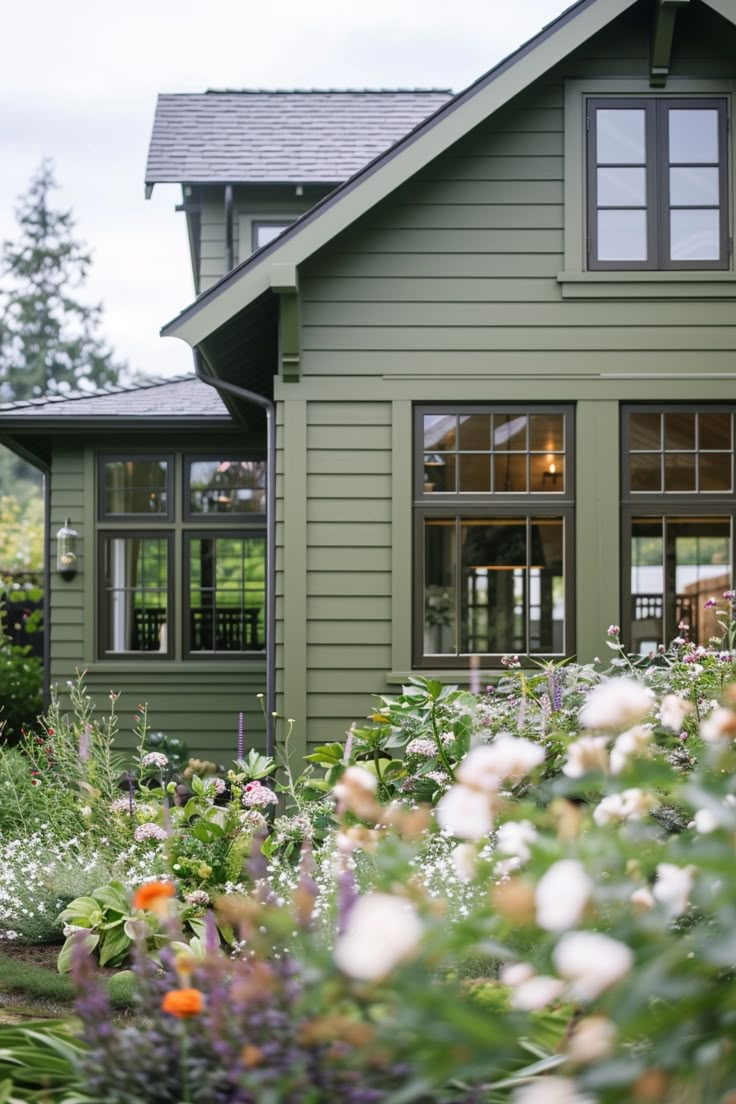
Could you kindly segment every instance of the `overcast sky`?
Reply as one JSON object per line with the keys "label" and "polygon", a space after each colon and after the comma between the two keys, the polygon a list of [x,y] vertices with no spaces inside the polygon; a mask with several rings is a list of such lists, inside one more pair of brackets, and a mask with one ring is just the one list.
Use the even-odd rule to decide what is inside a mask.
{"label": "overcast sky", "polygon": [[157,92],[200,92],[210,88],[448,87],[460,91],[567,7],[571,0],[270,0],[266,4],[245,0],[128,0],[124,5],[97,0],[3,0],[3,60],[0,69],[1,116],[0,240],[15,236],[15,203],[44,156],[53,160],[59,185],[57,204],[74,209],[78,235],[93,251],[94,263],[88,286],[90,299],[104,304],[104,335],[130,367],[153,376],[190,371],[192,354],[180,341],[158,337],[159,328],[194,298],[183,215],[175,213],[179,187],[158,185],[150,202],[144,199],[143,179]]}

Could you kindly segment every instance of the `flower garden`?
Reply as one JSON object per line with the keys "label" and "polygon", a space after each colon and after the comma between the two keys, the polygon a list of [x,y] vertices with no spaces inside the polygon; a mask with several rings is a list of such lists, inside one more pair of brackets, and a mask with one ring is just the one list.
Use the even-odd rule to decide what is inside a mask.
{"label": "flower garden", "polygon": [[[685,628],[669,650],[631,659],[611,626],[605,663],[526,666],[510,656],[499,682],[469,691],[416,677],[395,698],[381,698],[367,722],[297,764],[289,754],[292,721],[283,720],[280,762],[241,748],[227,766],[189,759],[178,741],[153,737],[143,703],[134,714],[138,749],[132,764],[115,754],[119,702],[102,719],[95,715],[81,679],[70,689],[74,710],[64,714],[56,702],[17,748],[0,748],[0,954],[28,945],[55,944],[59,971],[71,977],[77,997],[73,1016],[0,1026],[0,1104],[29,1101],[63,1104],[412,1104],[607,1104],[656,1100],[673,1104],[736,1104],[736,649],[733,591],[715,604],[722,635],[707,649],[689,644]],[[108,975],[129,980],[133,1004],[120,1011],[106,986]]]}

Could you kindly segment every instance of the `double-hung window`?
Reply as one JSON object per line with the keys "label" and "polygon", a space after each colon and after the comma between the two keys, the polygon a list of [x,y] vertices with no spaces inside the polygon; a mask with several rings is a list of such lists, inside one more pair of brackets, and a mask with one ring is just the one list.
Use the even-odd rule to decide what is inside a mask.
{"label": "double-hung window", "polygon": [[474,406],[421,406],[415,413],[414,521],[415,525],[414,660],[416,667],[461,667],[470,655],[480,655],[492,667],[505,655],[560,656],[572,652],[573,459],[573,412],[569,406]]}
{"label": "double-hung window", "polygon": [[629,596],[624,609],[624,632],[631,651],[645,655],[679,636],[704,645],[712,635],[720,635],[714,613],[704,608],[707,600],[732,587],[734,494],[734,409],[725,406],[671,407],[633,406],[623,409],[624,594]]}
{"label": "double-hung window", "polygon": [[98,657],[122,658],[145,654],[167,659],[221,657],[263,652],[265,645],[265,464],[262,458],[174,453],[163,455],[101,455],[98,464]]}
{"label": "double-hung window", "polygon": [[727,102],[725,98],[616,98],[587,100],[588,154],[587,158],[588,268],[593,269],[685,270],[728,269],[730,261],[727,154]]}

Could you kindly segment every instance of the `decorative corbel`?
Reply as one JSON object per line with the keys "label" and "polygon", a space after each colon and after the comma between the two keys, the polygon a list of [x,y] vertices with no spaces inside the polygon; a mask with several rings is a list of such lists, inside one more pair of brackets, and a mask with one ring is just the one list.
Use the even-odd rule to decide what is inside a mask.
{"label": "decorative corbel", "polygon": [[279,359],[281,376],[284,382],[300,382],[300,339],[301,335],[298,272],[295,264],[275,263],[271,267],[270,282],[271,290],[279,296]]}
{"label": "decorative corbel", "polygon": [[650,86],[654,88],[662,88],[666,86],[670,67],[672,46],[677,12],[679,8],[686,6],[691,0],[654,0],[654,18],[651,41],[650,62]]}

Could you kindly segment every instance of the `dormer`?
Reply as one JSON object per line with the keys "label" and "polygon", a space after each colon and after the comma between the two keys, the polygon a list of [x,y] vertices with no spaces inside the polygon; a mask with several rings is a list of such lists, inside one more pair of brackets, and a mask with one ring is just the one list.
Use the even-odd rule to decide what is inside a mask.
{"label": "dormer", "polygon": [[449,90],[417,89],[412,90],[210,91],[200,94],[161,94],[158,99],[146,170],[146,197],[157,183],[179,183],[182,187],[182,202],[178,209],[186,214],[195,292],[204,292],[251,253],[269,243],[289,225],[432,114],[451,97]]}

